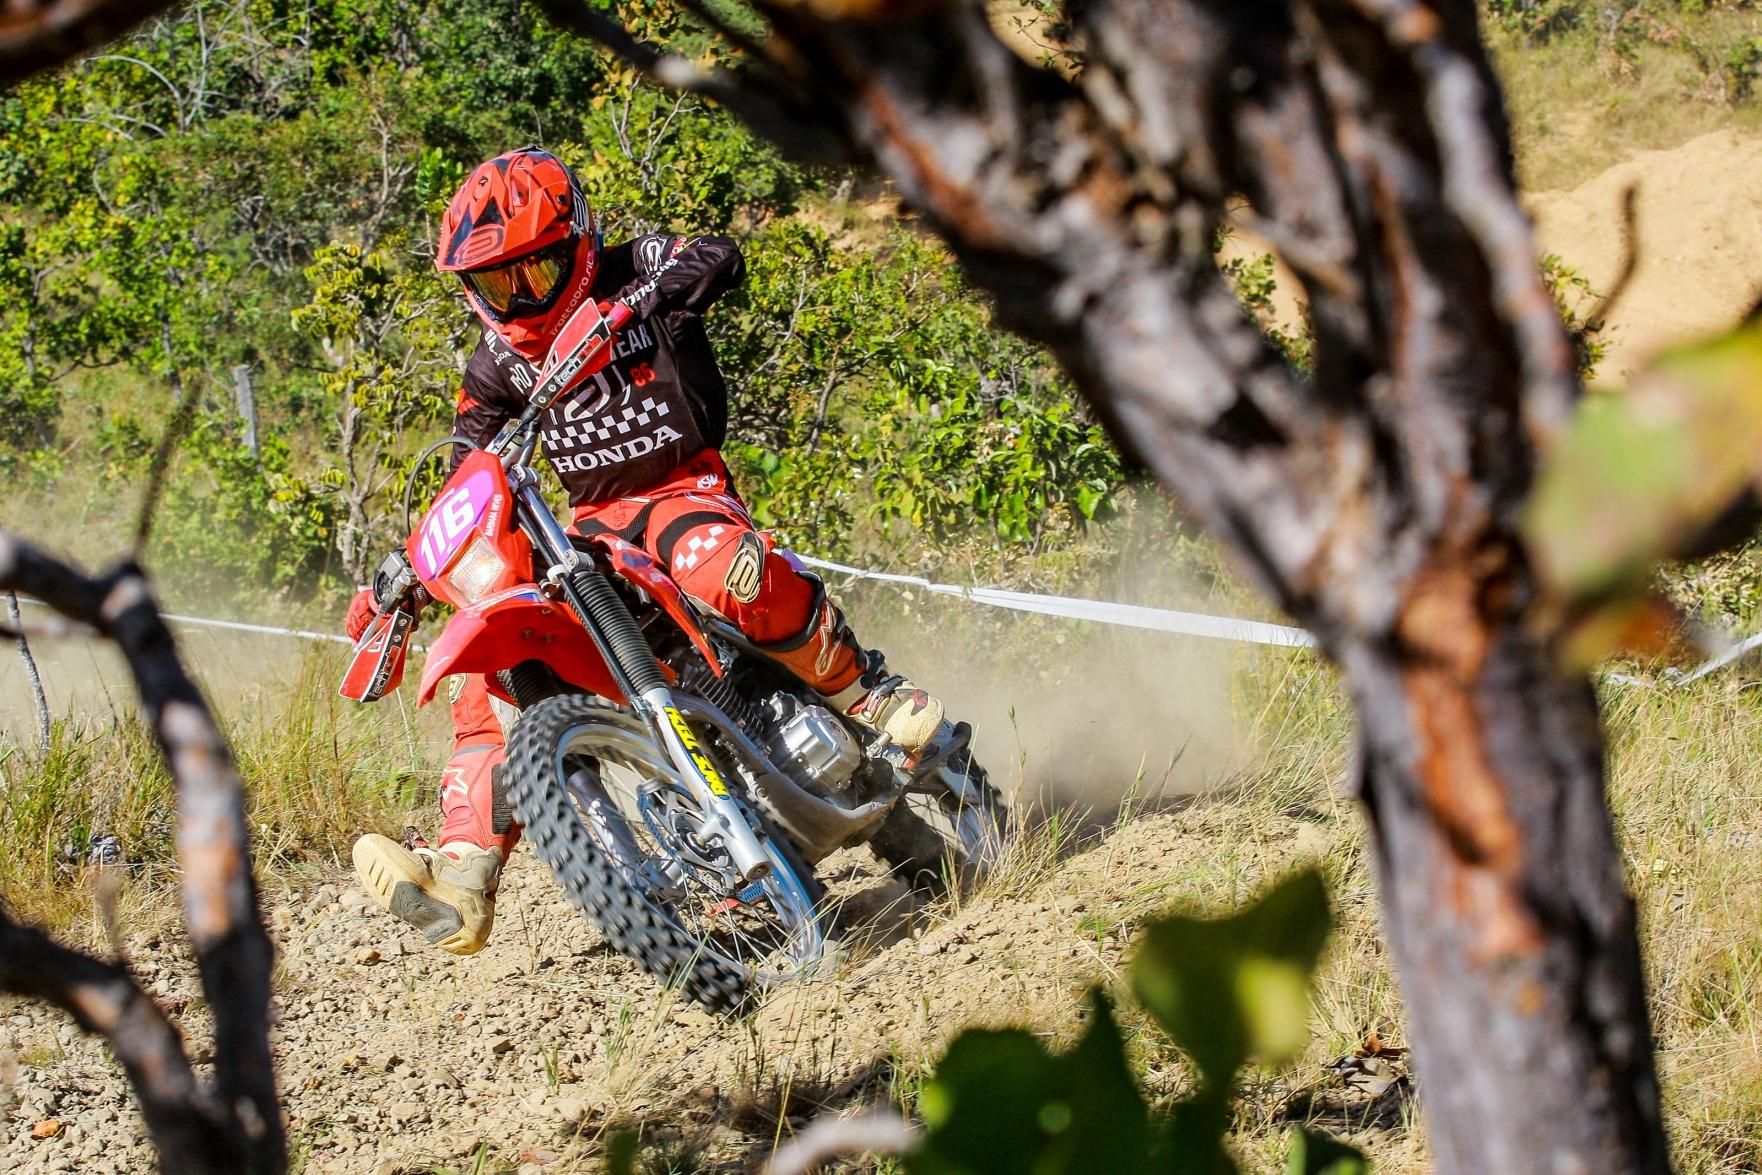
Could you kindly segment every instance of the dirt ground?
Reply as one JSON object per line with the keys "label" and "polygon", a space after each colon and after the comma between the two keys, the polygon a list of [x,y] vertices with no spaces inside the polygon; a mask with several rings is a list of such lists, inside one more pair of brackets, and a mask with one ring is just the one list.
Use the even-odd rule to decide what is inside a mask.
{"label": "dirt ground", "polygon": [[[1632,248],[1637,264],[1631,284],[1608,318],[1610,350],[1598,373],[1600,382],[1617,383],[1659,348],[1733,326],[1762,294],[1762,188],[1755,179],[1762,170],[1762,139],[1723,129],[1695,138],[1672,149],[1642,152],[1570,191],[1536,193],[1527,200],[1544,247],[1581,271],[1599,291],[1610,291]],[[1636,192],[1634,234],[1623,232],[1622,196],[1631,186]]]}
{"label": "dirt ground", "polygon": [[[1203,807],[1132,820],[1005,890],[937,909],[920,906],[864,851],[842,853],[821,870],[844,901],[847,959],[833,978],[777,993],[749,1020],[724,1021],[665,996],[632,964],[607,950],[523,848],[511,863],[491,946],[469,959],[436,953],[388,917],[346,876],[324,876],[265,895],[280,956],[276,1043],[297,1171],[384,1174],[441,1170],[597,1171],[607,1129],[638,1123],[663,1124],[661,1142],[707,1171],[750,1171],[775,1144],[815,1114],[882,1102],[962,1026],[1030,1022],[1050,1032],[1073,1026],[1087,988],[1114,979],[1129,935],[1120,921],[1191,873],[1199,855],[1227,863],[1226,875],[1255,879],[1318,848],[1312,827],[1292,818],[1226,838]],[[0,1171],[140,1172],[152,1169],[139,1117],[104,1049],[41,1005],[0,1002],[0,1065],[4,1070]],[[206,1018],[183,943],[166,936],[133,942],[127,952],[154,995],[173,1011],[200,1058],[208,1047]],[[1359,1121],[1363,1140],[1394,1157],[1418,1146],[1399,1118]]]}

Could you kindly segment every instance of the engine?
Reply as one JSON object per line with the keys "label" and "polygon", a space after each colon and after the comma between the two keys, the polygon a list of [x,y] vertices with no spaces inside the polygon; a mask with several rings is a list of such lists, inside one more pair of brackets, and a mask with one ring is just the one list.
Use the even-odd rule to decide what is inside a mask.
{"label": "engine", "polygon": [[855,737],[835,715],[822,706],[806,703],[787,691],[779,691],[760,701],[743,695],[732,674],[717,677],[695,658],[687,662],[680,675],[680,685],[720,708],[748,734],[776,767],[808,791],[827,797],[844,790],[864,762],[863,750]]}
{"label": "engine", "polygon": [[771,735],[764,745],[764,750],[773,763],[805,788],[824,794],[843,790],[863,762],[863,752],[855,737],[837,717],[824,707],[803,703],[791,694],[779,692],[766,701],[766,706],[776,717]]}

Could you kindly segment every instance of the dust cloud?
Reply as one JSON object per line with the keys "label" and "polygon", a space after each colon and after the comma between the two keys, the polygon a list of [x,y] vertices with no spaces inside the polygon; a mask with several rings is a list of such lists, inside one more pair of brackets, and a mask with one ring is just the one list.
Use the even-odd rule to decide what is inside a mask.
{"label": "dust cloud", "polygon": [[1103,818],[1128,798],[1140,804],[1217,787],[1246,766],[1250,756],[1238,733],[1231,697],[1232,667],[1241,647],[1222,642],[999,610],[950,597],[875,585],[840,591],[859,639],[888,652],[890,669],[905,673],[945,701],[953,718],[973,724],[979,760],[1016,804],[1034,808],[1073,807]]}
{"label": "dust cloud", "polygon": [[[224,722],[236,720],[242,713],[278,709],[300,684],[304,664],[313,651],[309,642],[286,637],[172,625],[184,663]],[[83,728],[105,728],[138,708],[134,685],[123,658],[108,642],[91,637],[34,637],[30,645],[42,677],[51,715]],[[0,739],[15,745],[34,746],[36,726],[35,708],[12,640],[0,640]],[[27,605],[22,616],[28,629],[47,620],[48,610]]]}
{"label": "dust cloud", "polygon": [[[978,757],[1015,802],[1037,808],[1073,806],[1103,818],[1130,796],[1142,802],[1215,788],[1247,765],[1251,752],[1239,733],[1231,695],[1232,668],[1243,650],[1227,643],[998,610],[954,598],[874,584],[831,585],[864,644],[886,650],[890,664],[945,700],[953,717],[973,724]],[[276,713],[295,690],[313,688],[314,677],[302,671],[314,649],[302,640],[175,625],[181,653],[225,723]],[[87,729],[103,729],[136,707],[133,687],[121,658],[102,641],[66,638],[33,641],[53,715]],[[27,747],[35,738],[35,712],[11,642],[0,642],[0,740]],[[1228,612],[1228,607],[1160,592],[1154,603]],[[1084,594],[1114,599],[1120,592],[1098,587]],[[30,608],[25,620],[44,620],[44,610]]]}

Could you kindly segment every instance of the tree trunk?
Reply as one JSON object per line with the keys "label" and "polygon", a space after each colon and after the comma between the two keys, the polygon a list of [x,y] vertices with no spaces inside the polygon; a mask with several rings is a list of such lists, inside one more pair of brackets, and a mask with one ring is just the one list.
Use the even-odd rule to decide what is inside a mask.
{"label": "tree trunk", "polygon": [[1444,581],[1409,608],[1399,645],[1359,643],[1339,651],[1360,720],[1360,783],[1412,1038],[1423,1043],[1418,1059],[1428,1125],[1438,1170],[1571,1173],[1668,1171],[1634,915],[1605,801],[1596,700],[1589,683],[1566,675],[1518,617]]}
{"label": "tree trunk", "polygon": [[240,364],[233,367],[231,373],[234,379],[235,403],[241,422],[243,443],[254,456],[260,455],[258,435],[258,419],[255,401],[251,365]]}
{"label": "tree trunk", "polygon": [[337,532],[337,551],[345,573],[353,584],[364,585],[371,579],[371,558],[368,546],[369,524],[365,506],[369,491],[366,479],[357,472],[357,448],[365,415],[357,403],[355,386],[352,380],[345,388],[339,425],[339,454],[343,483],[341,491],[344,513]]}

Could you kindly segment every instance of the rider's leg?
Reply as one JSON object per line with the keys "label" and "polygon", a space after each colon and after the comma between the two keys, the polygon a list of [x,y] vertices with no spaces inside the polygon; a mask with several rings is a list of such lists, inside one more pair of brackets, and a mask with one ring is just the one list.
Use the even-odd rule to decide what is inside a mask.
{"label": "rider's leg", "polygon": [[[691,490],[650,498],[642,507],[640,538],[643,546],[662,564],[685,592],[732,623],[759,646],[826,697],[829,703],[893,738],[909,755],[921,752],[934,736],[944,716],[941,703],[899,676],[888,673],[881,655],[863,650],[821,583],[776,549],[771,536],[756,529],[743,504],[729,486],[720,458],[707,452],[691,463]],[[592,510],[577,513],[592,524]]]}
{"label": "rider's leg", "polygon": [[421,930],[428,940],[453,953],[468,954],[483,948],[493,926],[495,894],[502,865],[520,834],[496,785],[495,769],[504,759],[503,730],[482,677],[454,678],[460,685],[453,697],[454,753],[443,773],[440,799],[443,819],[439,850],[424,846],[411,849],[377,833],[364,836],[354,845],[354,864],[364,885],[386,909]]}
{"label": "rider's leg", "polygon": [[453,754],[442,774],[440,847],[443,852],[467,848],[495,850],[506,860],[521,834],[496,778],[496,769],[505,759],[505,729],[483,676],[473,675],[453,678],[459,685],[451,706],[455,737]]}

